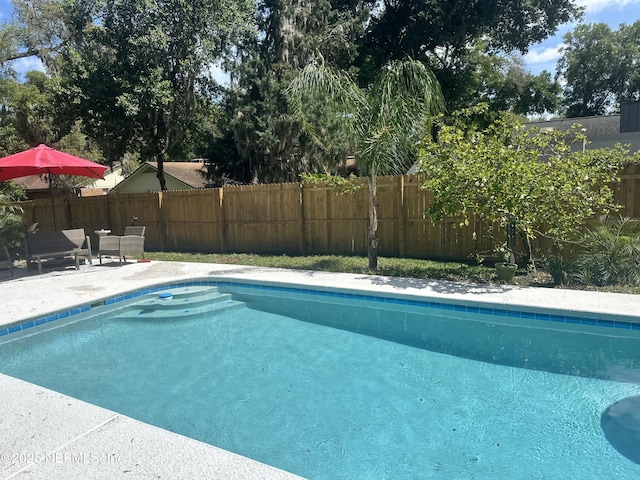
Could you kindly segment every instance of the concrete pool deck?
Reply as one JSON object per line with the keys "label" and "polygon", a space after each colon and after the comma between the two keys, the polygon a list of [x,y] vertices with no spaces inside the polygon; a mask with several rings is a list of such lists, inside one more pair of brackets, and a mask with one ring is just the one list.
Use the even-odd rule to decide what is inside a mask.
{"label": "concrete pool deck", "polygon": [[[59,479],[117,478],[286,479],[300,478],[294,475],[197,441],[137,421],[119,414],[17,379],[0,374],[0,397],[3,403],[0,418],[0,478]],[[404,295],[454,302],[472,301],[524,310],[535,307],[561,309],[575,316],[599,316],[622,315],[628,321],[640,323],[640,295],[631,295],[497,285],[464,284],[403,278],[275,269],[230,265],[160,262],[145,263],[129,263],[119,268],[116,261],[101,265],[83,265],[79,270],[59,269],[40,275],[26,275],[25,269],[16,269],[15,279],[6,271],[0,271],[0,327],[77,306],[89,304],[127,292],[167,282],[207,279],[229,279],[298,284],[320,289],[353,289],[370,291],[375,294]]]}

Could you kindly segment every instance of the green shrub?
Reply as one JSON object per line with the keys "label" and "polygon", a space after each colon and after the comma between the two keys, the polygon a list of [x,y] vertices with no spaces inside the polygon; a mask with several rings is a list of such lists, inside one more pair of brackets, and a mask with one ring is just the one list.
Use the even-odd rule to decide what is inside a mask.
{"label": "green shrub", "polygon": [[545,258],[543,262],[543,267],[551,276],[553,280],[553,284],[557,286],[566,284],[568,280],[571,265],[567,262],[562,254],[552,254]]}
{"label": "green shrub", "polygon": [[24,227],[22,219],[22,209],[14,203],[25,198],[24,189],[13,182],[0,182],[0,245],[7,246],[12,258],[17,258],[21,255],[24,236]]}
{"label": "green shrub", "polygon": [[22,256],[23,252],[24,232],[25,230],[21,216],[13,213],[6,213],[0,217],[0,245],[3,245],[7,247],[12,258],[16,259]]}
{"label": "green shrub", "polygon": [[640,285],[640,220],[620,217],[601,216],[595,224],[588,228],[586,232],[579,242],[582,249],[576,260],[571,278],[575,282],[585,286],[626,285],[636,286]]}

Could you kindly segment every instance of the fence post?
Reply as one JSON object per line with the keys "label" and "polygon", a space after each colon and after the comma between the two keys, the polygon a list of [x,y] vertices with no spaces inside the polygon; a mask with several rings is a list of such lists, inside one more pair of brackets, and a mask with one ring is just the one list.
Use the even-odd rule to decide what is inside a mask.
{"label": "fence post", "polygon": [[111,217],[111,195],[107,194],[106,196],[105,194],[107,204],[105,210],[106,215],[107,213],[107,226],[106,224],[107,230],[113,231],[113,220]]}
{"label": "fence post", "polygon": [[445,260],[447,259],[447,217],[445,216],[444,215],[441,221],[442,225],[442,259]]}
{"label": "fence post", "polygon": [[225,229],[225,222],[224,193],[224,188],[220,186],[219,191],[219,206],[218,204],[219,212],[218,216],[219,220],[219,238],[221,254],[226,252]]}
{"label": "fence post", "polygon": [[404,258],[406,251],[406,225],[405,204],[404,200],[405,190],[405,175],[400,175],[399,180],[399,209],[397,215],[399,223],[399,243],[398,248],[400,258]]}
{"label": "fence post", "polygon": [[299,254],[304,256],[306,249],[307,242],[306,239],[306,230],[304,196],[304,184],[300,182],[299,187],[299,233]]}
{"label": "fence post", "polygon": [[325,250],[328,254],[333,251],[333,233],[332,210],[332,196],[333,190],[329,188],[322,188],[325,196],[326,220],[326,243]]}

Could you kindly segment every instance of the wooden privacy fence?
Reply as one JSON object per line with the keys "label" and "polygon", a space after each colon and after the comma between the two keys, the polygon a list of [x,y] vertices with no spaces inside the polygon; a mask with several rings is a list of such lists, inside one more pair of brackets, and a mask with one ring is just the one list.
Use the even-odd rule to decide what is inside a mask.
{"label": "wooden privacy fence", "polygon": [[[96,197],[56,198],[57,223],[62,228],[84,228],[87,233],[109,228],[114,234],[121,234],[126,226],[134,223],[146,226],[146,250],[224,253],[326,254],[362,255],[367,254],[368,194],[366,186],[352,194],[339,195],[332,187],[288,183],[250,186],[233,186],[216,189],[118,194]],[[420,189],[422,179],[416,175],[381,177],[378,181],[379,252],[381,256],[447,259],[466,259],[475,252],[489,251],[493,247],[487,238],[473,234],[482,230],[479,222],[471,222],[468,226],[460,225],[456,218],[434,223],[423,215],[431,200],[431,193]],[[616,202],[625,205],[622,215],[636,216],[640,214],[640,167],[630,166],[622,173],[622,182],[616,188]],[[40,230],[53,230],[50,200],[23,201],[25,224],[38,222]]]}

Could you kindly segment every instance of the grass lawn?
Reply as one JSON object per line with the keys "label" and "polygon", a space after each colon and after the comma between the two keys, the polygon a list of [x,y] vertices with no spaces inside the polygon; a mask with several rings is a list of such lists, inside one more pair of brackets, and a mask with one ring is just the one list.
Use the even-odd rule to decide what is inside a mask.
{"label": "grass lawn", "polygon": [[[378,270],[373,271],[368,268],[368,259],[364,257],[341,256],[335,255],[301,256],[242,254],[219,254],[160,252],[146,252],[145,256],[151,260],[248,265],[307,270],[395,276],[415,278],[447,280],[459,282],[490,283],[504,283],[496,280],[494,268],[471,263],[453,262],[445,262],[404,258],[394,258],[378,257]],[[535,272],[529,272],[525,269],[519,269],[512,283],[523,286],[554,287],[551,276],[540,268]],[[601,288],[589,287],[590,290],[640,294],[640,287],[618,286],[610,286]]]}
{"label": "grass lawn", "polygon": [[[416,278],[449,280],[461,282],[496,283],[495,269],[471,263],[443,262],[428,260],[393,258],[379,257],[378,267],[376,271],[368,269],[368,259],[364,257],[338,256],[334,255],[300,256],[241,254],[212,254],[190,253],[150,252],[144,255],[153,260],[210,263],[234,264],[335,272],[343,272],[363,274],[373,274]],[[533,275],[528,274],[521,268],[513,282],[523,285],[551,285],[551,277],[543,272],[538,272]]]}

